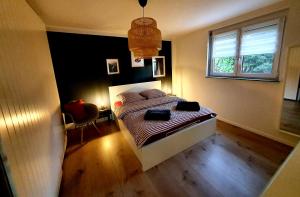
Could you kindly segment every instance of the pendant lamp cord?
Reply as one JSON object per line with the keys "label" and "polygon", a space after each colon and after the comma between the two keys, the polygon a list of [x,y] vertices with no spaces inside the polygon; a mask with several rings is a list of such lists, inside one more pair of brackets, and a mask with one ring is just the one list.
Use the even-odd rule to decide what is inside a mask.
{"label": "pendant lamp cord", "polygon": [[144,28],[143,31],[143,35],[145,35],[145,26],[144,13],[144,6],[143,9],[143,24]]}

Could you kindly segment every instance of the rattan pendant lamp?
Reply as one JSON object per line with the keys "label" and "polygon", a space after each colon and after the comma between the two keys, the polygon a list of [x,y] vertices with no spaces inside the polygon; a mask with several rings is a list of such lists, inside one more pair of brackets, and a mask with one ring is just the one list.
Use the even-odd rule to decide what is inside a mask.
{"label": "rattan pendant lamp", "polygon": [[147,0],[139,0],[139,4],[143,9],[143,17],[139,18],[133,20],[131,24],[131,28],[128,32],[128,40],[129,50],[134,53],[134,57],[148,59],[158,55],[158,51],[161,50],[162,39],[160,30],[157,28],[157,24],[155,20],[152,18],[148,17],[144,17],[144,8],[147,4]]}

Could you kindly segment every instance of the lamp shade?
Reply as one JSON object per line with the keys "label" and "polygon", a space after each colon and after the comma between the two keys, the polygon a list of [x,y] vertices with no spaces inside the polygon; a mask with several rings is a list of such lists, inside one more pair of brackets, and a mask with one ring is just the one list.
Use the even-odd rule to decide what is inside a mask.
{"label": "lamp shade", "polygon": [[157,29],[157,24],[156,22],[153,18],[145,17],[134,19],[131,24],[131,28],[128,32],[128,38],[129,50],[133,52],[134,56],[134,57],[147,59],[148,58],[152,58],[152,56],[156,56],[158,55],[158,51],[161,50],[162,40],[161,33],[159,29]]}

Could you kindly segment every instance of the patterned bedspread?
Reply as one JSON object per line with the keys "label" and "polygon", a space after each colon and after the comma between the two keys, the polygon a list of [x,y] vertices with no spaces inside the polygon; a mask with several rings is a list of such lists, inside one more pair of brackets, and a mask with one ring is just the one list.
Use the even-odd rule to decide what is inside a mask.
{"label": "patterned bedspread", "polygon": [[[118,118],[123,120],[126,126],[134,138],[136,143],[139,148],[143,146],[144,144],[148,144],[147,140],[153,139],[157,138],[154,136],[166,136],[183,127],[191,124],[196,121],[196,122],[203,121],[216,116],[214,112],[207,108],[201,106],[200,111],[193,112],[183,111],[179,111],[175,110],[178,101],[184,100],[177,97],[161,97],[158,98],[140,101],[128,104],[123,106],[116,111],[116,114]],[[144,115],[148,109],[170,109],[171,113],[171,117],[169,121],[154,121],[144,120]]]}

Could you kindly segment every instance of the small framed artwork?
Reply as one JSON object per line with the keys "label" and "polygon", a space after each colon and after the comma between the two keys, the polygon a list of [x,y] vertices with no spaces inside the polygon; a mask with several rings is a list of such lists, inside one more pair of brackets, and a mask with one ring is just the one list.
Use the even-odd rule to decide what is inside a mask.
{"label": "small framed artwork", "polygon": [[152,57],[152,65],[153,73],[153,77],[165,77],[165,57],[163,56],[156,56]]}
{"label": "small framed artwork", "polygon": [[119,66],[118,59],[106,59],[107,65],[107,67],[108,75],[119,74]]}
{"label": "small framed artwork", "polygon": [[139,58],[135,58],[132,52],[131,53],[131,59],[132,67],[144,67],[144,59]]}

